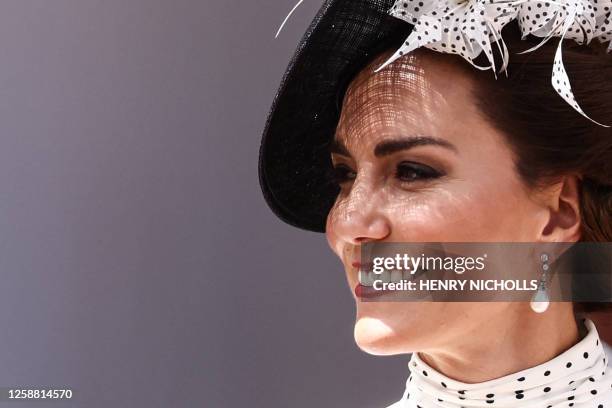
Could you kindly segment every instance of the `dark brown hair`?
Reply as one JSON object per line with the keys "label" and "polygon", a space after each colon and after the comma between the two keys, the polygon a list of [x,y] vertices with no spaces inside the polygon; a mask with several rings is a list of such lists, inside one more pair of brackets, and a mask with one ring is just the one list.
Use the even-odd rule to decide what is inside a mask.
{"label": "dark brown hair", "polygon": [[[488,120],[503,132],[517,156],[516,169],[528,186],[536,187],[564,175],[578,175],[582,177],[580,205],[581,215],[581,242],[612,242],[612,128],[605,128],[593,123],[577,112],[556,93],[551,82],[552,66],[559,38],[550,41],[536,51],[524,54],[517,54],[539,43],[541,38],[530,37],[523,40],[517,24],[511,23],[503,30],[503,37],[511,52],[507,75],[499,74],[496,80],[490,72],[478,72],[469,74],[476,78],[475,96],[478,106]],[[612,125],[612,55],[608,54],[604,45],[595,40],[587,46],[578,44],[572,40],[565,40],[563,44],[563,59],[576,99],[585,112],[592,118],[601,123]],[[574,303],[574,310],[587,313],[601,310],[612,310],[612,303]]]}

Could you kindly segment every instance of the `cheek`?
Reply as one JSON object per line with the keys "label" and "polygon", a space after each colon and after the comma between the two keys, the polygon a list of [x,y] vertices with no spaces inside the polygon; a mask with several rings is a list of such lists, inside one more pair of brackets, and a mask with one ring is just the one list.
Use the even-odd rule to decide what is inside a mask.
{"label": "cheek", "polygon": [[342,257],[343,245],[336,232],[335,226],[335,221],[337,218],[337,205],[335,205],[330,211],[327,217],[326,224],[326,229],[325,233],[327,242],[329,246],[336,255],[341,259],[343,259]]}
{"label": "cheek", "polygon": [[397,204],[388,207],[388,218],[393,221],[391,240],[409,242],[434,242],[455,241],[459,242],[476,241],[503,241],[530,240],[534,232],[532,223],[525,221],[532,219],[535,208],[519,184],[506,180],[496,183],[451,182],[433,189],[415,194],[415,197],[402,199],[396,196],[392,200]]}

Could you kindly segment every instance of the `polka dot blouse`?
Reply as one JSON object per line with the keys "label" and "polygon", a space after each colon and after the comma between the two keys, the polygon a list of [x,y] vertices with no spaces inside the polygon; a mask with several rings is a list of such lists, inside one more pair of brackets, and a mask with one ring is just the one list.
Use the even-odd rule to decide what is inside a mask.
{"label": "polka dot blouse", "polygon": [[571,407],[576,408],[612,408],[612,373],[607,364],[612,349],[600,339],[594,324],[590,319],[582,319],[587,332],[580,342],[548,362],[499,378],[481,383],[469,384],[453,380],[432,368],[414,352],[409,362],[410,373],[402,400],[387,408],[449,408],[496,407],[551,408]]}

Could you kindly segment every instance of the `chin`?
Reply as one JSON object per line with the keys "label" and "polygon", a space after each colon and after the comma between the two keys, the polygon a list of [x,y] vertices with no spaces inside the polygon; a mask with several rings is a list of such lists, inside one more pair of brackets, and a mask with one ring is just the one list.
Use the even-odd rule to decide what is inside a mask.
{"label": "chin", "polygon": [[357,345],[361,350],[369,354],[380,356],[403,354],[413,352],[406,349],[410,342],[406,337],[398,335],[393,329],[380,320],[372,317],[361,317],[356,320],[354,331],[354,338]]}

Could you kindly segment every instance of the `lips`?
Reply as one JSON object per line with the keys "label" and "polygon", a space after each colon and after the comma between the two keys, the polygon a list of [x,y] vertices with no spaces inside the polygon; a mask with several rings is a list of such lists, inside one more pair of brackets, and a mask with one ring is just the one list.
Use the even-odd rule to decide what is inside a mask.
{"label": "lips", "polygon": [[385,290],[376,290],[373,286],[375,281],[379,280],[385,283],[398,283],[404,280],[412,280],[412,277],[408,271],[393,270],[392,272],[386,271],[380,274],[376,274],[373,272],[360,269],[358,275],[359,282],[355,287],[354,291],[356,296],[359,298],[372,298],[383,295],[387,293],[391,293],[393,291]]}
{"label": "lips", "polygon": [[372,287],[359,284],[355,286],[354,292],[357,298],[365,299],[369,299],[384,295],[385,294],[390,293],[390,291],[384,290],[376,290]]}
{"label": "lips", "polygon": [[352,266],[361,270],[366,269],[364,270],[368,270],[372,268],[373,264],[372,262],[363,263],[357,260],[351,262],[351,266]]}
{"label": "lips", "polygon": [[377,290],[373,287],[375,281],[381,281],[377,287],[380,288],[380,283],[399,283],[407,281],[416,281],[421,279],[429,271],[424,269],[419,269],[413,274],[406,270],[400,270],[384,271],[383,273],[377,274],[371,271],[360,269],[358,272],[358,283],[353,290],[357,298],[368,299],[396,292],[393,290]]}

